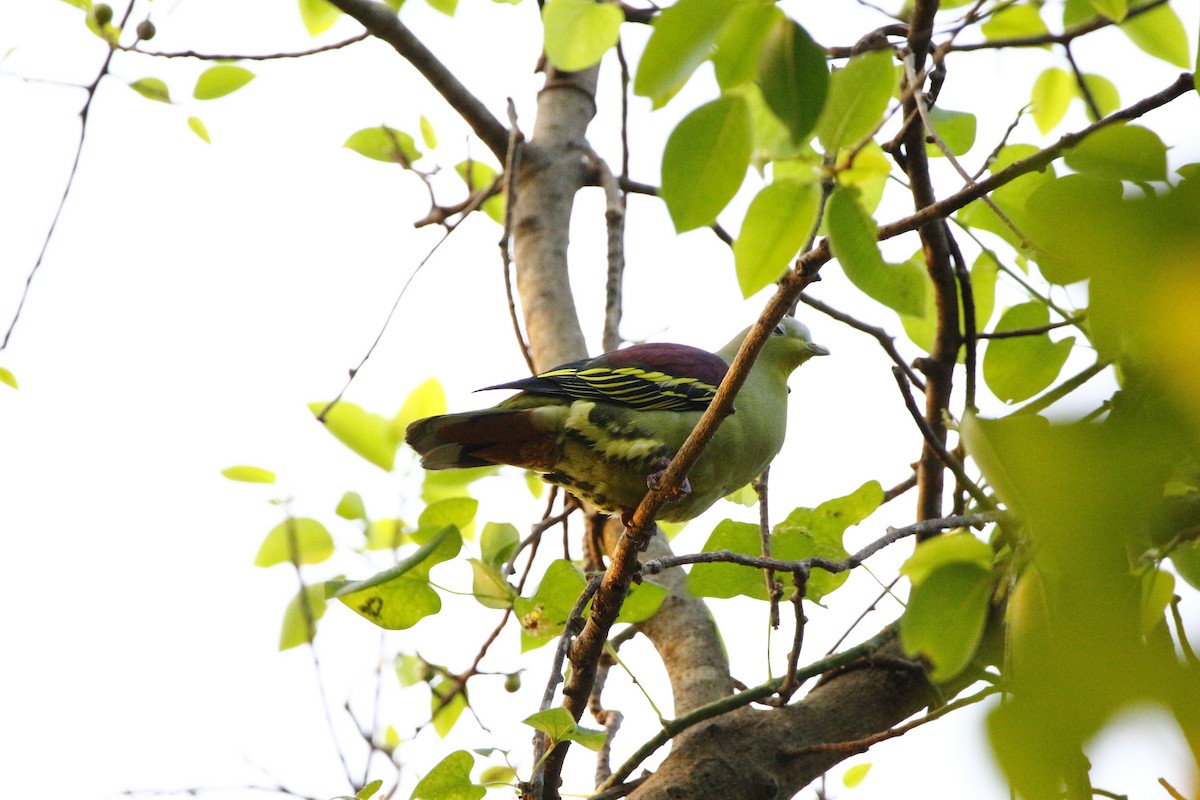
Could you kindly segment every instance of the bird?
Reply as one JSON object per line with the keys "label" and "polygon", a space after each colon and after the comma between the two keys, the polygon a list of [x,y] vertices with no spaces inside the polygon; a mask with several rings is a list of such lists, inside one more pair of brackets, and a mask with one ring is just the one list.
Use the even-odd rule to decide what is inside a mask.
{"label": "bird", "polygon": [[[492,408],[427,417],[409,424],[405,437],[429,471],[507,464],[529,470],[602,512],[627,519],[689,435],[712,400],[750,328],[746,328],[715,353],[687,345],[668,343],[641,343],[556,367],[537,375],[477,390],[519,390]],[[680,523],[698,516],[717,501],[757,479],[781,449],[785,440],[789,375],[811,357],[827,355],[830,350],[813,342],[807,327],[793,317],[784,317],[770,334],[734,400],[733,413],[725,419],[688,473],[684,493],[659,509],[658,520]]]}

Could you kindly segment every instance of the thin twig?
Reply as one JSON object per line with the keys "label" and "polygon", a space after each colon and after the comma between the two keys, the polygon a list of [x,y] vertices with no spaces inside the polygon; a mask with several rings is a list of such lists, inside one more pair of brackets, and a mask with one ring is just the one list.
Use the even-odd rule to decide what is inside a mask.
{"label": "thin twig", "polygon": [[926,444],[930,446],[940,461],[950,470],[977,502],[987,509],[995,509],[995,503],[967,475],[961,462],[950,453],[930,428],[926,419],[921,413],[912,394],[903,374],[900,370],[893,368],[894,376],[910,413],[921,432]]}
{"label": "thin twig", "polygon": [[1038,336],[1059,328],[1080,324],[1085,318],[1086,314],[1079,314],[1073,317],[1060,321],[1051,323],[1037,327],[979,333],[977,338],[988,340],[1006,339],[1033,336]]}
{"label": "thin twig", "polygon": [[921,378],[902,357],[895,346],[895,338],[890,335],[882,328],[868,324],[819,300],[807,294],[800,294],[800,301],[836,320],[873,337],[880,345],[895,364],[904,371],[910,381],[924,391],[924,382]]}
{"label": "thin twig", "polygon": [[1106,369],[1111,363],[1107,361],[1099,360],[1098,361],[1066,381],[1013,412],[1010,416],[1035,414],[1061,399]]}
{"label": "thin twig", "polygon": [[124,51],[159,58],[173,59],[178,58],[186,58],[205,61],[261,61],[300,58],[337,50],[364,41],[372,35],[368,30],[345,40],[301,51],[266,54],[217,54],[203,53],[192,50],[170,52],[143,50],[136,45],[118,47]]}

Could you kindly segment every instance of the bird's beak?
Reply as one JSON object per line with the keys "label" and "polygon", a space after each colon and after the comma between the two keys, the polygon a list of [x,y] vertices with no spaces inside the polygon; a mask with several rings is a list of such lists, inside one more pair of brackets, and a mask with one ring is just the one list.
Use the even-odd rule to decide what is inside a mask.
{"label": "bird's beak", "polygon": [[808,347],[813,356],[822,356],[830,354],[830,350],[822,345],[809,342]]}

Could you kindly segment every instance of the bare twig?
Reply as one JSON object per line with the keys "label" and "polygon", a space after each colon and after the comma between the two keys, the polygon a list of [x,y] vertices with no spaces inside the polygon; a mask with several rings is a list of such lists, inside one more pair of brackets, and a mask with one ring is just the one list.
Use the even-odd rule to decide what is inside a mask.
{"label": "bare twig", "polygon": [[135,45],[117,48],[125,51],[153,57],[170,59],[183,58],[217,61],[235,61],[239,60],[260,61],[300,58],[337,50],[364,41],[372,34],[368,30],[344,40],[301,51],[266,54],[219,54],[203,53],[192,50],[170,52],[145,50]]}
{"label": "bare twig", "polygon": [[807,294],[800,294],[800,301],[836,320],[875,338],[880,345],[895,364],[904,371],[910,381],[923,390],[924,382],[921,378],[902,357],[894,345],[895,339],[882,328],[868,324],[817,299]]}

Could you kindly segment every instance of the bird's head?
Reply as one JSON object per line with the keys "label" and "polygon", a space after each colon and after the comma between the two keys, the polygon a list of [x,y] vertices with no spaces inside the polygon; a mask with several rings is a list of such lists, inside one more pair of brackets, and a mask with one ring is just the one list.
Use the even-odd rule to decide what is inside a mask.
{"label": "bird's head", "polygon": [[759,356],[759,360],[768,362],[789,374],[801,364],[813,357],[828,355],[830,351],[825,347],[814,342],[807,327],[794,317],[786,316],[778,323],[766,341]]}

